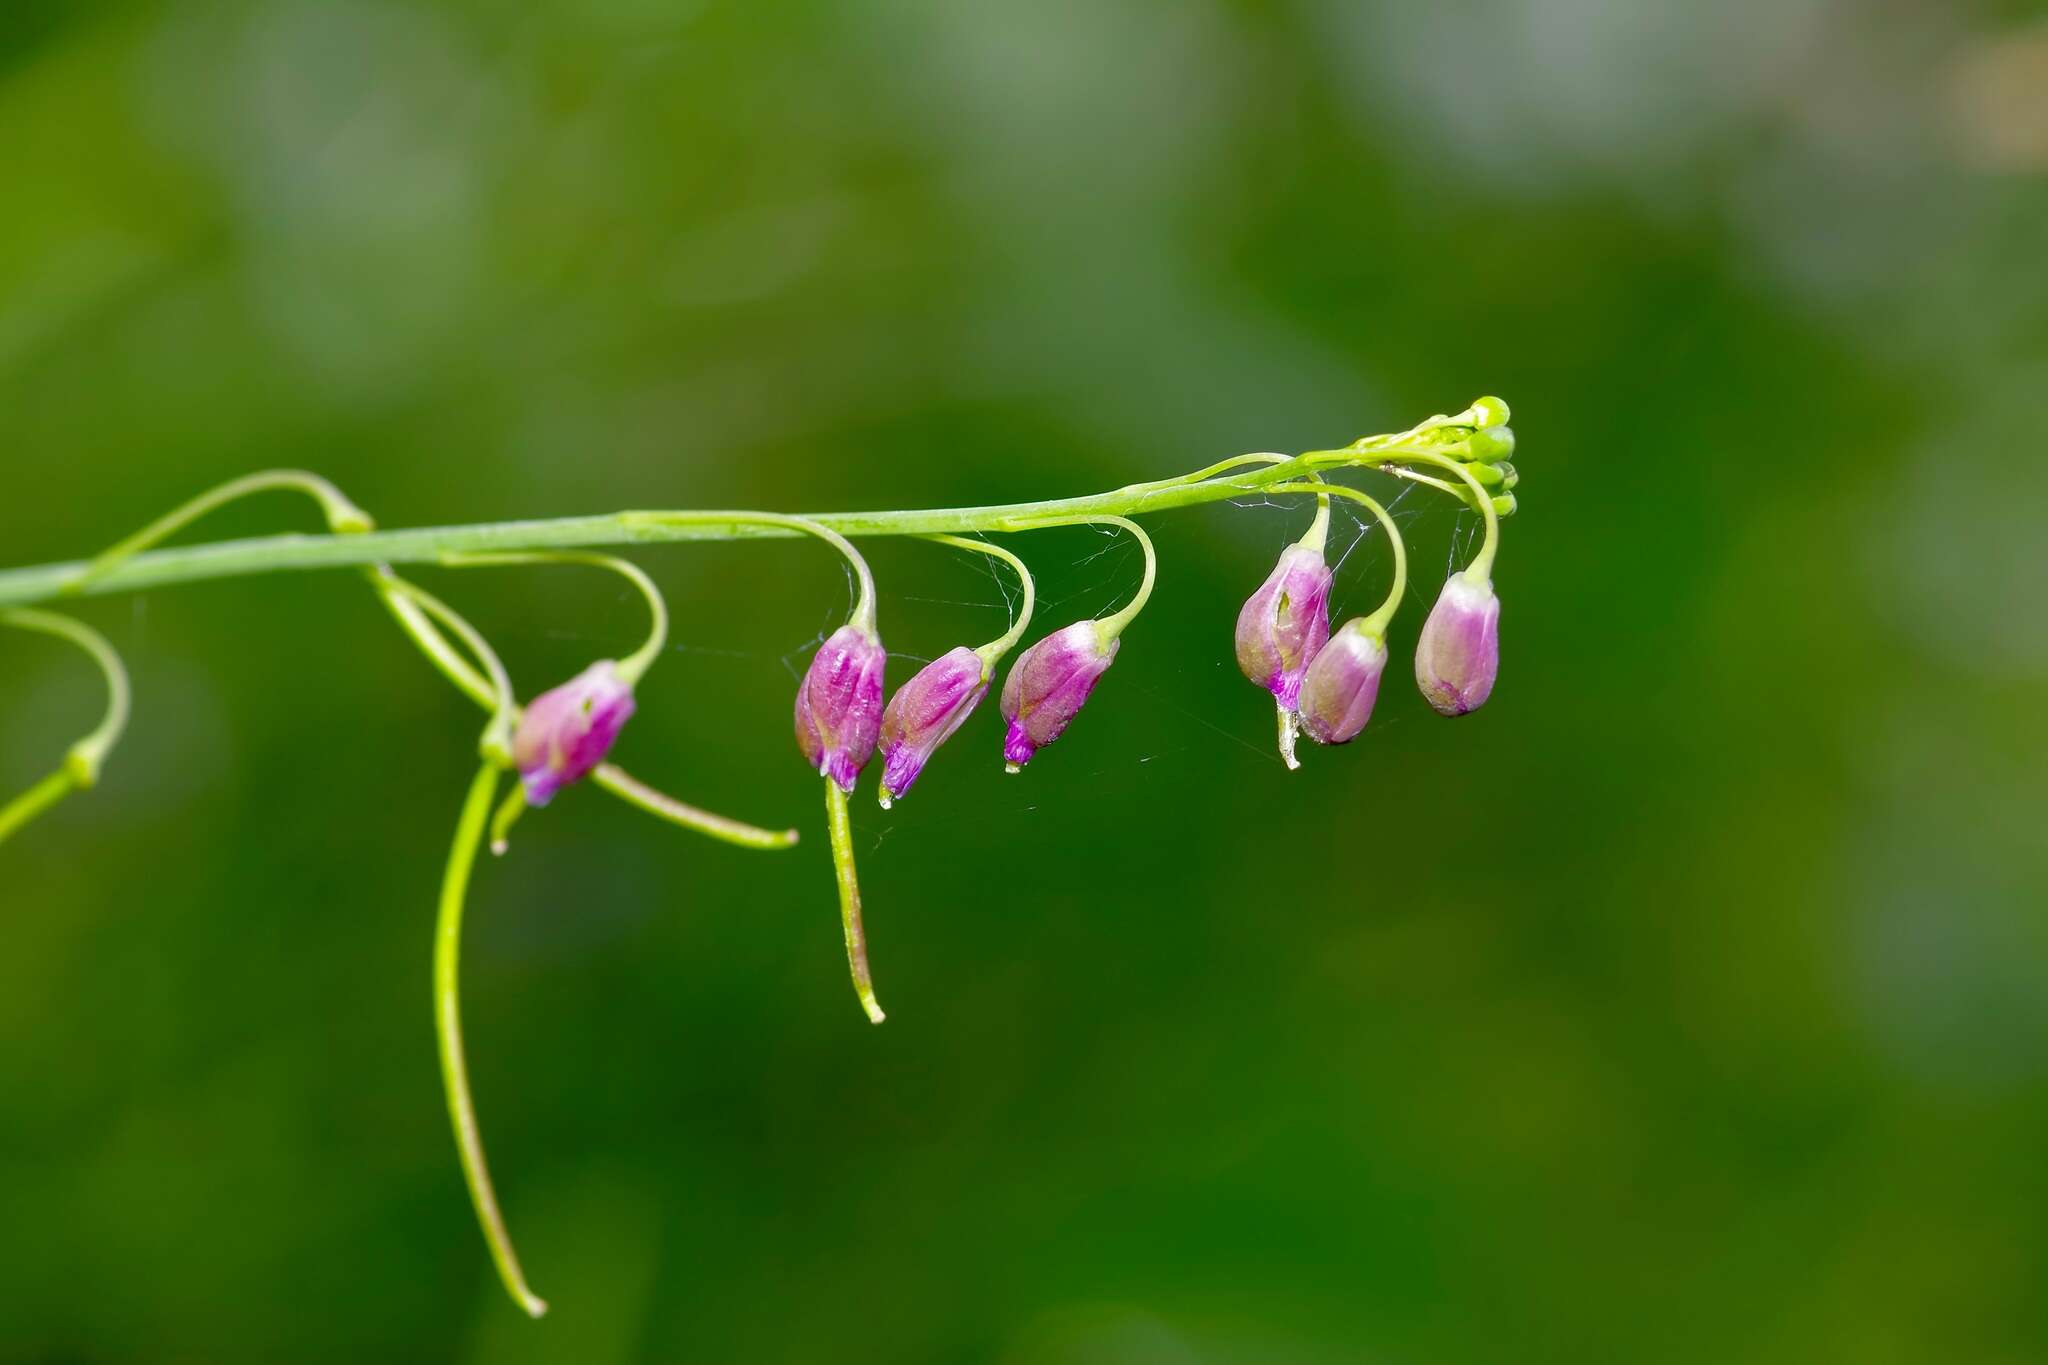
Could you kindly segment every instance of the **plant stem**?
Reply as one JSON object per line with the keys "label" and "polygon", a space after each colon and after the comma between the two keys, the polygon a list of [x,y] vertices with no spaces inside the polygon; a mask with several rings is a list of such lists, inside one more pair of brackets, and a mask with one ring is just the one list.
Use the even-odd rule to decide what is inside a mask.
{"label": "plant stem", "polygon": [[[84,596],[136,591],[181,583],[276,572],[438,561],[448,554],[693,541],[788,537],[807,533],[806,524],[841,537],[895,536],[1017,531],[1060,517],[1133,516],[1229,500],[1338,464],[1370,468],[1430,453],[1421,447],[1390,446],[1367,451],[1317,452],[1315,464],[1306,455],[1200,482],[1139,485],[1083,497],[976,507],[813,514],[796,518],[752,511],[628,512],[595,516],[423,528],[332,536],[286,535],[254,538],[141,553],[75,589]],[[0,606],[39,602],[59,596],[87,567],[72,561],[0,571]]]}
{"label": "plant stem", "polygon": [[844,936],[850,972],[858,998],[870,1021],[879,1025],[886,1017],[877,1000],[873,986],[862,919],[862,907],[855,866],[846,793],[829,775],[824,782],[829,839],[839,886]]}
{"label": "plant stem", "polygon": [[[115,649],[99,632],[68,616],[29,609],[0,610],[0,624],[64,639],[86,653],[99,666],[106,681],[108,700],[103,718],[96,728],[71,746],[64,763],[74,785],[88,789],[96,783],[100,768],[126,727],[131,705],[131,690],[127,671]],[[53,796],[34,809],[39,810],[54,800]]]}
{"label": "plant stem", "polygon": [[4,842],[10,835],[73,791],[78,784],[68,767],[60,767],[0,807],[0,842]]}
{"label": "plant stem", "polygon": [[1028,568],[1020,558],[1005,548],[983,540],[943,534],[935,534],[923,537],[933,542],[979,553],[1001,560],[1009,566],[1018,579],[1021,591],[1021,600],[1009,627],[1003,635],[981,647],[976,652],[982,657],[985,667],[990,668],[1013,648],[1028,629],[1035,610],[1036,594],[1035,581]]}
{"label": "plant stem", "polygon": [[496,552],[492,553],[451,553],[442,560],[449,567],[481,567],[550,564],[576,564],[605,569],[623,576],[637,588],[649,608],[651,620],[648,638],[639,649],[617,663],[616,674],[630,687],[636,686],[666,646],[669,620],[664,598],[647,574],[636,565],[613,556],[578,552]]}
{"label": "plant stem", "polygon": [[462,917],[469,880],[495,793],[499,769],[487,760],[479,769],[468,794],[449,854],[437,918],[433,976],[434,1010],[446,1099],[462,1167],[479,1221],[503,1285],[515,1301],[532,1317],[541,1317],[549,1307],[527,1285],[497,1201],[485,1159],[469,1085],[461,1031],[458,982]]}

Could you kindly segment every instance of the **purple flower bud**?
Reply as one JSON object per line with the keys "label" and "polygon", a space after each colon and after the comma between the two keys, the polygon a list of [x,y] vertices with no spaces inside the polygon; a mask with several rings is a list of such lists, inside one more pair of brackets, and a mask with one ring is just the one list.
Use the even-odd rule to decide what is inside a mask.
{"label": "purple flower bud", "polygon": [[881,723],[886,655],[880,642],[869,629],[850,623],[833,633],[820,647],[800,685],[795,704],[795,732],[799,747],[812,766],[850,793],[875,748]]}
{"label": "purple flower bud", "polygon": [[604,760],[636,706],[631,686],[619,676],[614,660],[595,663],[568,682],[537,697],[525,709],[514,737],[513,756],[530,805],[544,807],[561,787],[575,783]]}
{"label": "purple flower bud", "polygon": [[1270,691],[1283,711],[1294,708],[1305,671],[1329,638],[1327,608],[1333,575],[1320,550],[1297,543],[1286,547],[1269,577],[1242,607],[1236,627],[1236,657],[1247,678]]}
{"label": "purple flower bud", "polygon": [[1103,639],[1099,621],[1088,620],[1065,627],[1024,650],[1012,667],[1001,695],[1000,708],[1008,723],[1004,752],[1006,763],[1013,771],[1031,759],[1037,750],[1057,739],[1084,704],[1120,648],[1120,638]]}
{"label": "purple flower bud", "polygon": [[988,668],[975,650],[962,645],[924,667],[891,696],[881,722],[881,750],[884,763],[880,802],[885,808],[911,788],[934,751],[959,729],[982,699],[989,687]]}
{"label": "purple flower bud", "polygon": [[1298,706],[1302,729],[1319,744],[1343,744],[1360,734],[1371,716],[1388,654],[1384,641],[1368,629],[1363,618],[1354,618],[1339,629],[1309,665],[1300,690]]}
{"label": "purple flower bud", "polygon": [[1417,684],[1434,709],[1446,716],[1462,715],[1478,708],[1489,696],[1497,676],[1499,602],[1489,582],[1474,583],[1461,572],[1449,578],[1422,631],[1415,658]]}

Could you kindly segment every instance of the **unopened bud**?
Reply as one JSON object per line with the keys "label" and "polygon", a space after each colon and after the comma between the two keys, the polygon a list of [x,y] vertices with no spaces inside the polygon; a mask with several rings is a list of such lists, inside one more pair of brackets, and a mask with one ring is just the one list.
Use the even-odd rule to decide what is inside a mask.
{"label": "unopened bud", "polygon": [[1422,631],[1415,656],[1416,678],[1423,695],[1441,715],[1458,716],[1476,709],[1488,699],[1497,676],[1499,601],[1489,582],[1474,582],[1461,572],[1450,576]]}
{"label": "unopened bud", "polygon": [[1037,750],[1057,739],[1076,715],[1121,647],[1119,638],[1104,639],[1100,623],[1091,619],[1065,627],[1024,650],[1010,670],[1001,694],[1000,708],[1008,723],[1004,752],[1005,762],[1012,772],[1031,760]]}
{"label": "unopened bud", "polygon": [[1328,600],[1333,576],[1320,550],[1297,543],[1287,546],[1265,582],[1247,599],[1238,616],[1235,640],[1236,659],[1247,678],[1272,693],[1282,710],[1293,709],[1305,670],[1329,637]]}
{"label": "unopened bud", "polygon": [[1354,618],[1338,630],[1310,664],[1300,691],[1298,709],[1302,729],[1316,742],[1327,745],[1347,743],[1359,734],[1370,719],[1388,655],[1384,640],[1367,628],[1363,618]]}
{"label": "unopened bud", "polygon": [[1475,428],[1467,439],[1467,445],[1472,459],[1487,464],[1493,464],[1510,458],[1515,451],[1516,443],[1512,428],[1504,426]]}
{"label": "unopened bud", "polygon": [[580,780],[606,757],[636,706],[631,686],[619,676],[615,661],[606,660],[597,662],[565,684],[540,695],[526,707],[513,739],[512,754],[530,805],[544,807],[561,787]]}
{"label": "unopened bud", "polygon": [[1504,426],[1510,419],[1510,411],[1508,405],[1498,397],[1486,396],[1475,400],[1470,409],[1474,416],[1476,425],[1483,428]]}
{"label": "unopened bud", "polygon": [[795,702],[795,735],[807,762],[846,791],[853,791],[859,774],[875,750],[881,723],[886,655],[878,637],[861,625],[847,624],[828,637],[814,657],[800,685]]}
{"label": "unopened bud", "polygon": [[879,802],[886,808],[911,788],[934,751],[961,727],[988,691],[990,671],[978,651],[962,645],[924,667],[891,696],[881,722],[880,743],[884,765]]}

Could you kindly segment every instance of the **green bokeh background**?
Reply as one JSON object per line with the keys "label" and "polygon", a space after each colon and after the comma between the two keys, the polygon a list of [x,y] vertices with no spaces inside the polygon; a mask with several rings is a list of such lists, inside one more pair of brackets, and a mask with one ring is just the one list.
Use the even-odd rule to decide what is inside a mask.
{"label": "green bokeh background", "polygon": [[[1161,586],[1089,710],[1023,777],[1002,775],[991,707],[894,812],[855,807],[885,1027],[865,1025],[847,988],[816,790],[788,735],[794,671],[848,601],[831,556],[793,542],[649,551],[678,623],[619,756],[680,795],[812,835],[790,854],[735,852],[574,791],[477,878],[465,979],[475,1084],[510,1222],[552,1317],[530,1325],[499,1294],[465,1201],[440,1105],[427,998],[432,901],[479,725],[346,574],[227,581],[84,605],[134,668],[136,719],[103,782],[0,849],[0,1361],[1502,1362],[2018,1362],[2048,1359],[2047,494],[2037,472],[2048,371],[2048,32],[2031,6],[1984,3],[1062,0],[1045,3],[7,3],[0,27],[0,563],[78,557],[216,481],[268,465],[319,469],[392,526],[670,506],[855,509],[1066,496],[1185,470],[1240,451],[1324,447],[1499,393],[1515,406],[1523,485],[1499,564],[1507,652],[1492,704],[1447,725],[1406,686],[1402,656],[1468,519],[1418,495],[1400,504],[1421,577],[1368,735],[1287,775],[1270,752],[1271,710],[1230,661],[1233,614],[1304,512],[1228,505],[1156,518]],[[613,580],[567,569],[430,577],[493,636],[529,694],[637,641],[640,608]],[[893,670],[1001,629],[1003,596],[971,556],[891,542],[874,547]],[[0,782],[25,787],[97,713],[92,675],[55,643],[0,641]],[[1030,539],[1051,627],[1127,592],[1134,558],[1080,529]],[[1340,611],[1376,602],[1386,563],[1370,538],[1339,575]],[[219,515],[219,536],[315,525],[282,497]]]}

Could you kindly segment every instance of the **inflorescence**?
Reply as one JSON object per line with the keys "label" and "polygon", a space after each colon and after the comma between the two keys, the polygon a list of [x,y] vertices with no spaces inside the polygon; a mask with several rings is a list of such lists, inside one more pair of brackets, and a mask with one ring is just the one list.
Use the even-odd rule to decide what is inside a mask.
{"label": "inflorescence", "polygon": [[[1060,627],[1019,652],[999,692],[1005,767],[1014,774],[1066,731],[1104,676],[1153,590],[1158,558],[1134,515],[1257,494],[1313,497],[1314,518],[1239,611],[1234,645],[1240,669],[1275,700],[1279,754],[1294,769],[1299,735],[1326,746],[1353,741],[1369,721],[1388,656],[1387,631],[1407,589],[1405,544],[1386,507],[1326,475],[1366,467],[1445,492],[1482,517],[1484,538],[1468,564],[1448,577],[1421,632],[1414,657],[1417,686],[1439,714],[1464,715],[1485,703],[1497,677],[1499,604],[1491,582],[1501,520],[1515,511],[1514,439],[1502,401],[1484,397],[1462,412],[1332,450],[1239,456],[1187,475],[1082,498],[985,508],[806,516],[756,512],[628,512],[605,518],[379,533],[366,513],[325,480],[296,470],[256,474],[205,493],[85,563],[0,572],[0,623],[74,642],[101,667],[109,698],[103,721],[70,748],[59,768],[0,809],[0,842],[71,791],[93,787],[128,720],[129,679],[111,644],[82,622],[28,604],[215,576],[318,566],[353,566],[426,659],[489,715],[444,874],[436,933],[432,992],[444,1087],[462,1168],[491,1254],[509,1294],[534,1317],[548,1306],[526,1286],[488,1174],[469,1089],[459,1020],[459,936],[470,872],[483,842],[504,855],[515,820],[584,781],[667,821],[743,848],[790,848],[798,831],[761,828],[687,804],[650,787],[608,760],[645,676],[664,649],[670,622],[659,588],[631,562],[571,546],[808,534],[844,556],[859,588],[851,615],[816,651],[794,698],[795,741],[821,778],[850,971],[859,1002],[873,1023],[884,1019],[871,981],[846,801],[879,748],[881,806],[905,797],[939,749],[967,723],[1034,617],[1033,576],[1012,550],[968,533],[1015,533],[1086,523],[1132,536],[1144,554],[1143,579],[1119,611]],[[395,562],[463,568],[575,564],[623,575],[648,603],[648,640],[625,660],[596,660],[573,678],[520,704],[506,669],[482,634],[444,601],[396,572]],[[909,535],[999,559],[1022,589],[1011,627],[995,641],[945,651],[887,697],[873,577],[849,536]],[[1332,574],[1325,554],[1332,496],[1361,504],[1386,532],[1393,582],[1380,607],[1330,628]],[[307,494],[320,505],[329,533],[153,552],[152,548],[218,506],[275,489]],[[501,802],[497,789],[507,771],[516,777]]]}

